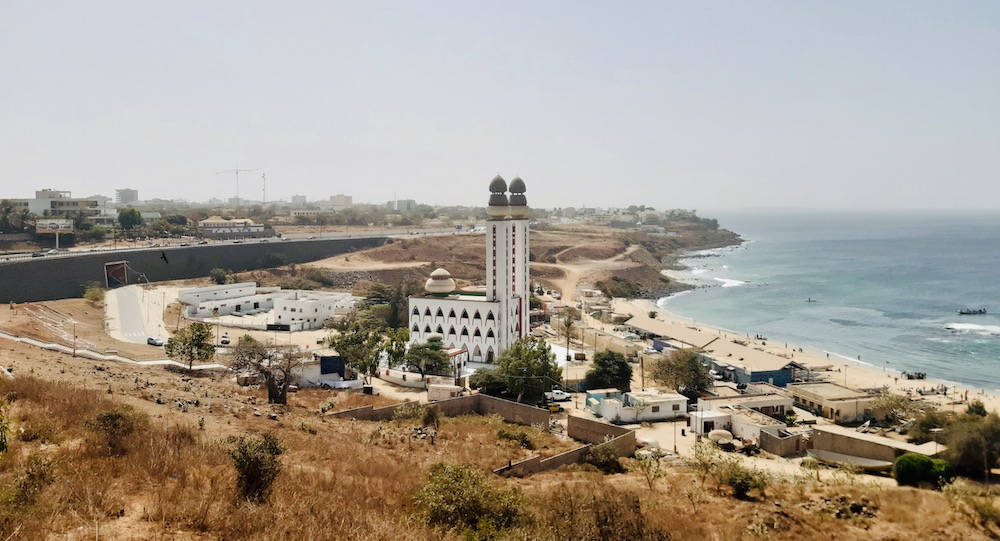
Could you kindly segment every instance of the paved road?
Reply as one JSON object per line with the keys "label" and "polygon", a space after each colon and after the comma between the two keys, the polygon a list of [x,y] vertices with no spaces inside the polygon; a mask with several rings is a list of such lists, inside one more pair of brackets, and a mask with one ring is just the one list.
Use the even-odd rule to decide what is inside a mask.
{"label": "paved road", "polygon": [[141,306],[142,289],[138,286],[122,287],[114,291],[117,296],[118,320],[121,335],[125,341],[133,343],[146,343],[146,339],[150,336],[147,331],[144,319],[144,313]]}

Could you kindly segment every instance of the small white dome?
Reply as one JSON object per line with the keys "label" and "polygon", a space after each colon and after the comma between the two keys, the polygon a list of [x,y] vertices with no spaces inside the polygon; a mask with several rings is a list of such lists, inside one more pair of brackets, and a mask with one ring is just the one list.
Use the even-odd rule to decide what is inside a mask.
{"label": "small white dome", "polygon": [[456,289],[456,283],[448,271],[442,268],[439,268],[432,272],[425,284],[425,291],[434,294],[443,294],[450,293]]}

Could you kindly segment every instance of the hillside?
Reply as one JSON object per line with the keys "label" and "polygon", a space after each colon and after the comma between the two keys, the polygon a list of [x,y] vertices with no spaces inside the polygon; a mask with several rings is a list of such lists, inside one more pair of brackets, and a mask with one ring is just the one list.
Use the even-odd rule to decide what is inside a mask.
{"label": "hillside", "polygon": [[[15,379],[0,382],[10,446],[0,459],[0,539],[102,538],[106,539],[462,539],[461,535],[430,526],[419,512],[413,496],[424,485],[434,463],[467,463],[484,472],[532,453],[500,433],[523,431],[538,453],[551,454],[568,447],[568,442],[530,427],[508,426],[493,418],[444,419],[434,442],[415,436],[420,417],[374,422],[328,419],[319,412],[324,408],[344,409],[367,403],[385,403],[385,398],[315,390],[296,393],[289,407],[267,407],[262,392],[238,388],[226,377],[197,377],[156,369],[96,363],[4,343],[2,363],[14,366]],[[666,475],[649,487],[641,473],[604,474],[591,466],[571,467],[522,479],[505,479],[486,473],[487,486],[514,490],[515,524],[501,532],[480,531],[483,539],[844,539],[990,539],[996,527],[982,511],[974,511],[970,497],[948,498],[939,492],[879,486],[847,472],[817,481],[811,472],[773,477],[765,490],[737,499],[716,473],[702,474],[696,463],[666,460]],[[280,458],[283,465],[268,503],[250,504],[238,497],[234,464],[229,454],[237,436],[271,432],[286,449]]]}
{"label": "hillside", "polygon": [[[586,283],[596,287],[599,282],[609,282],[613,275],[618,283],[628,286],[628,296],[655,297],[686,289],[687,285],[668,280],[660,271],[675,264],[682,252],[720,247],[740,243],[740,237],[726,230],[680,229],[671,235],[657,235],[631,230],[592,226],[563,226],[531,231],[530,248],[532,281],[541,283],[543,287],[561,290],[566,300],[572,300],[577,284]],[[483,234],[456,234],[447,236],[392,239],[381,247],[339,256],[312,263],[307,266],[332,270],[336,274],[354,273],[356,279],[364,278],[394,284],[406,281],[422,282],[434,268],[445,267],[460,284],[482,284],[485,272]]]}

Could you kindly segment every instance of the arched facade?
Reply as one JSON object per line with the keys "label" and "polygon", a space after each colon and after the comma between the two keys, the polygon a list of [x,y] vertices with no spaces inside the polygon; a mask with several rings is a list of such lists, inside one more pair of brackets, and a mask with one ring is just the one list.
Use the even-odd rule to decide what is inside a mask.
{"label": "arched facade", "polygon": [[427,282],[425,294],[412,296],[409,300],[411,342],[424,342],[433,331],[444,336],[446,345],[468,350],[472,362],[492,362],[511,344],[528,333],[528,301],[530,297],[528,209],[524,182],[516,177],[509,185],[498,175],[489,185],[490,196],[487,208],[488,219],[485,238],[486,265],[485,290],[471,291],[456,291],[454,282],[444,269],[435,270]]}

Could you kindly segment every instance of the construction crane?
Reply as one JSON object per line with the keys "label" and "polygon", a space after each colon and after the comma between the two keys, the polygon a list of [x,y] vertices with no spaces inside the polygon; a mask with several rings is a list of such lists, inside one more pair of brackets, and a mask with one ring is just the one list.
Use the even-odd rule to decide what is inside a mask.
{"label": "construction crane", "polygon": [[240,169],[237,164],[237,168],[220,171],[216,172],[216,174],[235,174],[236,178],[236,207],[238,210],[240,201],[239,192],[239,172],[246,172],[259,171],[261,168],[247,169]]}

